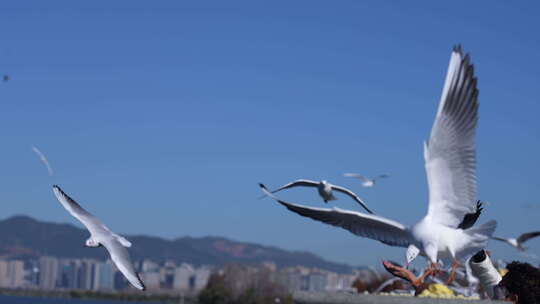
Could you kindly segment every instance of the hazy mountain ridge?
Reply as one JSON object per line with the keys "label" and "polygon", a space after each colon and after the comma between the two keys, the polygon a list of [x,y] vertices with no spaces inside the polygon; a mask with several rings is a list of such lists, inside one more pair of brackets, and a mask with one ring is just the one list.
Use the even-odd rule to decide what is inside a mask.
{"label": "hazy mountain ridge", "polygon": [[[134,244],[130,251],[132,258],[138,260],[145,258],[160,262],[166,260],[172,260],[178,263],[185,262],[197,265],[221,265],[232,262],[247,263],[258,263],[268,261],[272,261],[281,267],[301,265],[308,267],[314,267],[342,273],[351,272],[352,266],[327,261],[316,255],[308,252],[289,251],[278,248],[251,243],[239,242],[220,237],[203,237],[199,238],[187,237],[182,237],[172,240],[165,239],[158,237],[139,235],[125,235]],[[34,258],[44,255],[71,258],[88,258],[105,259],[109,256],[103,248],[87,248],[83,246],[89,235],[87,231],[70,224],[45,222],[39,221],[27,216],[14,216],[0,221],[0,256],[6,258],[16,258],[25,259]]]}

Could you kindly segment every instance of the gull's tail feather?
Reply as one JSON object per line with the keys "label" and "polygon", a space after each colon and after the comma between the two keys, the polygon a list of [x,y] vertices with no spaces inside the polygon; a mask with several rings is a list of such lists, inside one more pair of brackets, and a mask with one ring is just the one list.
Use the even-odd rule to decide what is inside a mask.
{"label": "gull's tail feather", "polygon": [[492,237],[492,236],[495,231],[497,226],[497,222],[495,220],[491,220],[479,226],[472,227],[463,231],[470,236],[479,235],[480,235],[487,240]]}
{"label": "gull's tail feather", "polygon": [[473,227],[463,230],[467,237],[462,240],[467,243],[466,249],[462,251],[459,255],[458,259],[465,259],[471,256],[476,253],[480,250],[486,247],[489,240],[492,236],[497,226],[497,222],[495,220],[491,220],[481,225]]}
{"label": "gull's tail feather", "polygon": [[125,238],[117,234],[114,234],[115,238],[121,243],[121,245],[128,248],[132,246],[132,243]]}

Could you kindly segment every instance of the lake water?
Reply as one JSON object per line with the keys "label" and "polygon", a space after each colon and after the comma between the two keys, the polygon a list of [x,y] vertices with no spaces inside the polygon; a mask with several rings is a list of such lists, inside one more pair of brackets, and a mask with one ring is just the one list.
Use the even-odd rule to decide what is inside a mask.
{"label": "lake water", "polygon": [[100,300],[74,299],[52,298],[30,297],[4,296],[0,296],[0,304],[144,304],[148,304],[151,302],[132,302],[122,301]]}

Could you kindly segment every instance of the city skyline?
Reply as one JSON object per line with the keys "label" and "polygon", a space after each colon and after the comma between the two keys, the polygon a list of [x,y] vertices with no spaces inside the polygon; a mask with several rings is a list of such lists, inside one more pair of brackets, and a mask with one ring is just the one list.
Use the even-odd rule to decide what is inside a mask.
{"label": "city skyline", "polygon": [[[2,218],[23,213],[43,220],[80,225],[67,214],[54,198],[50,186],[57,182],[115,232],[132,235],[143,234],[167,238],[214,235],[288,249],[310,251],[332,261],[356,265],[377,265],[381,257],[404,261],[404,250],[353,236],[345,231],[301,218],[268,199],[259,200],[258,181],[272,188],[298,178],[323,179],[353,189],[375,212],[411,224],[424,214],[427,207],[427,189],[422,157],[422,141],[427,138],[437,106],[452,46],[459,43],[472,57],[479,80],[480,121],[477,135],[479,199],[487,202],[479,223],[495,218],[500,223],[495,235],[510,236],[534,229],[540,211],[538,170],[540,152],[538,110],[540,71],[539,43],[534,30],[540,26],[536,13],[540,5],[532,2],[516,4],[496,0],[489,4],[458,1],[458,5],[422,1],[417,4],[345,1],[331,6],[323,1],[262,4],[241,1],[208,7],[201,4],[166,2],[150,6],[139,1],[93,4],[31,2],[32,6],[9,2],[0,5],[0,26],[11,30],[0,33],[0,74],[10,75],[9,81],[0,83],[0,129],[5,147],[0,158]],[[326,206],[313,191],[292,190],[279,196],[289,201],[314,206],[359,210],[353,201],[341,196]],[[382,173],[391,175],[371,189],[363,189],[356,180],[341,176],[350,171],[372,176]],[[537,260],[520,255],[507,245],[490,242],[489,249],[502,259]],[[48,158],[56,174],[52,178],[30,149],[35,144]],[[540,253],[540,241],[530,241],[530,253]]]}
{"label": "city skyline", "polygon": [[[322,269],[299,266],[278,268],[275,264],[270,261],[258,264],[230,264],[218,267],[214,265],[195,266],[188,263],[176,263],[169,261],[158,263],[148,258],[135,263],[141,277],[149,290],[173,293],[180,291],[192,295],[196,294],[205,288],[211,275],[221,273],[232,267],[241,270],[238,274],[238,280],[249,282],[251,274],[264,272],[268,273],[271,280],[280,284],[290,291],[300,290],[311,291],[349,291],[353,289],[352,284],[355,279],[367,281],[382,275],[369,269],[359,269],[347,274],[337,273]],[[43,256],[37,259],[23,260],[8,260],[0,258],[0,288],[58,290],[127,291],[136,291],[121,274],[110,259],[100,260],[89,258],[62,258],[51,256]]]}

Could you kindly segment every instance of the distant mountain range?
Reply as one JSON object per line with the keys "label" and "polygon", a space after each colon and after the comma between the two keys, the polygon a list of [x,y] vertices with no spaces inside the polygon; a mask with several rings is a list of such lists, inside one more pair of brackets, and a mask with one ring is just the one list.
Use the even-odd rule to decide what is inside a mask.
{"label": "distant mountain range", "polygon": [[[129,250],[133,260],[139,260],[147,258],[157,262],[172,260],[178,263],[184,262],[196,265],[214,265],[219,266],[232,262],[253,264],[268,261],[274,262],[280,267],[297,266],[314,267],[340,273],[349,273],[352,269],[350,265],[329,262],[314,254],[307,252],[288,251],[278,248],[234,241],[219,237],[203,237],[199,238],[183,237],[172,240],[149,236],[125,235],[135,245]],[[102,248],[87,248],[83,246],[89,235],[87,231],[69,224],[42,222],[26,216],[15,216],[0,221],[0,257],[7,258],[30,259],[46,255],[51,256],[69,258],[87,258],[104,259],[108,258],[107,252]]]}

